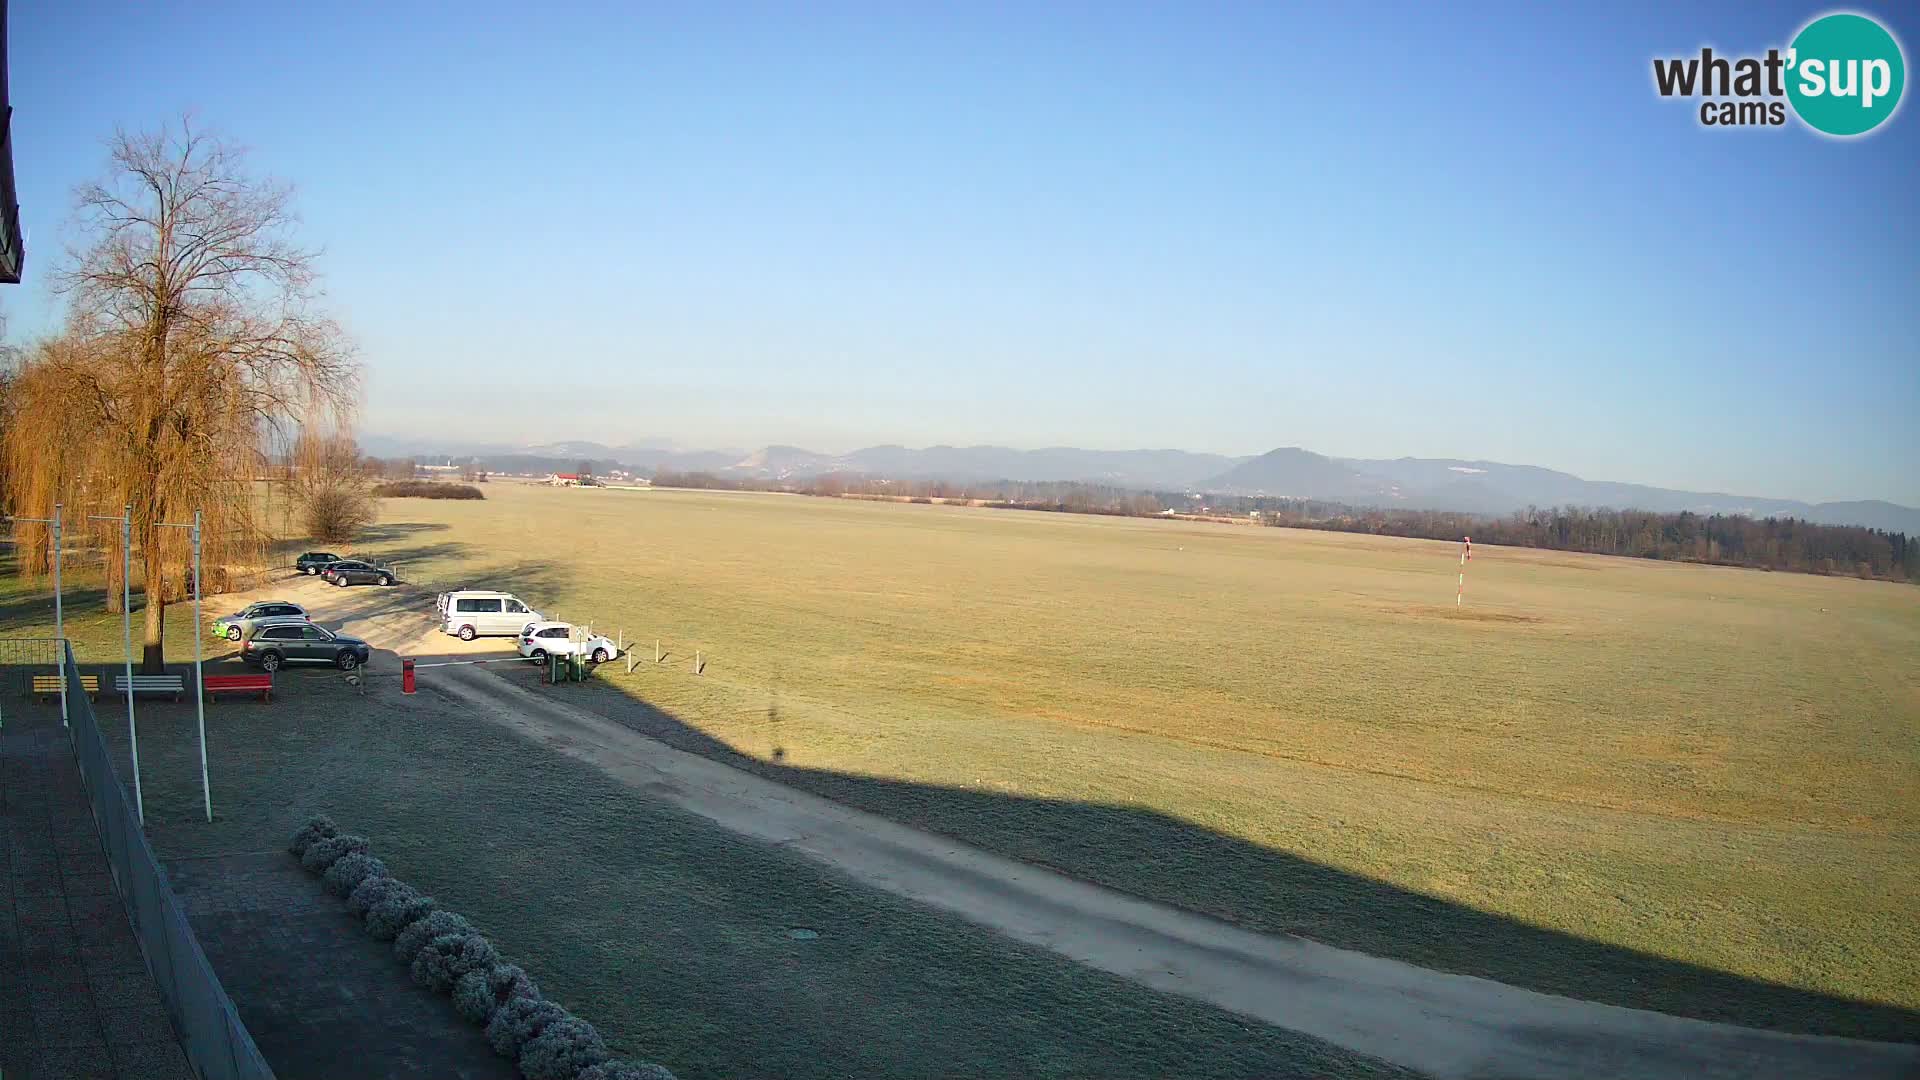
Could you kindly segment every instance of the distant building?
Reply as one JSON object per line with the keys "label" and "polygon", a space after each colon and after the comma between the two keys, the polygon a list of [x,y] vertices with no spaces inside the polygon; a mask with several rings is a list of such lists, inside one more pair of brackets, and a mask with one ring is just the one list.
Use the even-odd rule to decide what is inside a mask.
{"label": "distant building", "polygon": [[568,473],[564,474],[556,473],[549,476],[546,483],[552,486],[578,486],[581,482],[581,475],[574,473]]}

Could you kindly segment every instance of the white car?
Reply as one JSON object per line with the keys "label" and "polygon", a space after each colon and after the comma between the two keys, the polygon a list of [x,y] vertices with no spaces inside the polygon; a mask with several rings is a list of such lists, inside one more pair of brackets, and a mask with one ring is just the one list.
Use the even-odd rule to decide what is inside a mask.
{"label": "white car", "polygon": [[537,665],[544,665],[550,656],[580,654],[597,663],[602,663],[618,655],[618,649],[614,641],[602,635],[580,635],[576,641],[576,629],[570,622],[540,621],[527,624],[519,634],[519,651],[522,656],[532,658]]}

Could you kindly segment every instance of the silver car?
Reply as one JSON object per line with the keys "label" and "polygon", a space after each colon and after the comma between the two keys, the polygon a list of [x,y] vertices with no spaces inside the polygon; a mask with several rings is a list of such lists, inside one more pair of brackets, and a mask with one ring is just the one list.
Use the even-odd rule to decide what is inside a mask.
{"label": "silver car", "polygon": [[214,637],[237,642],[251,632],[255,624],[261,620],[290,618],[310,622],[307,610],[296,604],[279,600],[258,601],[234,614],[215,620],[211,632]]}

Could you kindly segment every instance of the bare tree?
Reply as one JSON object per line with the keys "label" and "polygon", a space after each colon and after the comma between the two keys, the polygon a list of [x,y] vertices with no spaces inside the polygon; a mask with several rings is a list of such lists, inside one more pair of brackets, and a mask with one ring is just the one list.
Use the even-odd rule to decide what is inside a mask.
{"label": "bare tree", "polygon": [[[15,385],[17,421],[8,430],[6,480],[19,512],[43,516],[54,501],[108,514],[130,502],[146,597],[143,665],[152,672],[163,665],[164,604],[183,595],[188,536],[161,523],[191,521],[196,508],[204,512],[204,560],[211,569],[263,565],[266,534],[252,490],[269,438],[299,423],[342,424],[356,398],[358,369],[336,325],[312,309],[314,255],[294,244],[289,188],[248,174],[241,149],[186,122],[157,132],[116,135],[105,177],[75,192],[80,237],[57,281],[69,301],[67,331],[26,360]],[[43,568],[43,556],[23,565]]]}
{"label": "bare tree", "polygon": [[294,447],[291,497],[301,510],[310,538],[325,544],[338,545],[350,540],[377,519],[377,509],[358,448],[350,437],[339,433],[303,432]]}

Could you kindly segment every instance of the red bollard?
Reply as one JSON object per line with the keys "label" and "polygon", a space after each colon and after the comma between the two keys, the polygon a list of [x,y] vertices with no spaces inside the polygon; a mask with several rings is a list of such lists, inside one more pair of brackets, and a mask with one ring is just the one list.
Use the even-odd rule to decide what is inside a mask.
{"label": "red bollard", "polygon": [[402,660],[403,667],[402,678],[402,694],[412,694],[416,693],[415,668],[415,661],[409,657]]}

